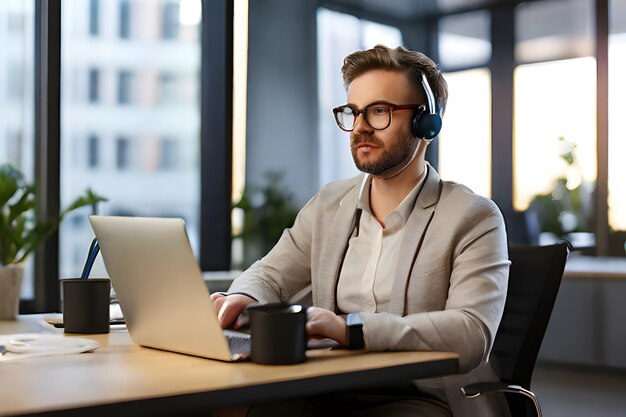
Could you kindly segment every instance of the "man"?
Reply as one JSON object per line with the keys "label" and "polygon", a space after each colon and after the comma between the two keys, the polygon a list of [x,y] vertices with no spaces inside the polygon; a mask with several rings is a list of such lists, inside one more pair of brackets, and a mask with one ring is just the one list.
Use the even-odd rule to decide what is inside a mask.
{"label": "man", "polygon": [[459,353],[461,372],[470,374],[407,384],[375,392],[346,394],[306,400],[304,408],[323,414],[327,410],[347,409],[367,414],[434,416],[485,416],[495,407],[484,399],[463,399],[459,390],[462,385],[489,377],[488,357],[504,307],[509,266],[505,229],[501,214],[492,201],[474,194],[464,186],[443,181],[425,159],[425,153],[431,138],[438,133],[447,99],[447,85],[434,63],[426,55],[401,48],[391,49],[379,45],[372,49],[353,53],[345,58],[342,71],[349,104],[333,109],[339,128],[350,132],[350,145],[355,164],[364,175],[328,184],[312,198],[300,212],[292,228],[286,230],[273,250],[235,280],[227,294],[212,294],[221,326],[228,327],[250,303],[284,302],[307,286],[311,284],[313,305],[308,311],[307,334],[311,337],[328,337],[347,347],[363,347],[369,351],[400,350],[434,350],[453,351]]}

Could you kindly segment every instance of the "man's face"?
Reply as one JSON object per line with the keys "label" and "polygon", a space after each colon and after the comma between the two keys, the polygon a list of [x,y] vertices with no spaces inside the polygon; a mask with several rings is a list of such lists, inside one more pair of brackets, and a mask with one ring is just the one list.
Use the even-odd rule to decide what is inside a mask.
{"label": "man's face", "polygon": [[[376,175],[399,164],[411,156],[415,150],[418,140],[412,137],[411,126],[414,110],[397,110],[392,113],[392,121],[390,126],[383,130],[376,130],[369,126],[362,114],[357,118],[354,128],[350,135],[352,156],[357,168],[361,171]],[[408,104],[420,104],[424,102],[422,95],[415,86],[411,84],[405,74],[400,72],[379,70],[374,70],[365,73],[354,79],[348,90],[348,103],[360,109],[375,102],[386,102],[397,105]]]}

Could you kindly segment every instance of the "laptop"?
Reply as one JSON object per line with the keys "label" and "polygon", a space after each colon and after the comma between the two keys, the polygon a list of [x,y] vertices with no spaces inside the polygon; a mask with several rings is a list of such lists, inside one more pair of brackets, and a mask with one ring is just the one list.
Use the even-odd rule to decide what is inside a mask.
{"label": "laptop", "polygon": [[127,325],[128,331],[134,343],[143,346],[192,355],[225,361],[238,361],[250,357],[250,334],[222,329],[218,322],[210,296],[191,248],[183,220],[179,218],[158,218],[97,216],[88,217],[99,243],[105,266],[116,294]]}

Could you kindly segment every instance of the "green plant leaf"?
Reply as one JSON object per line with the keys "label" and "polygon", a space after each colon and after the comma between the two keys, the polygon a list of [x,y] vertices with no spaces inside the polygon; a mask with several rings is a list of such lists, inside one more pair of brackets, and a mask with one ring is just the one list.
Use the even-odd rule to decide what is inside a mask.
{"label": "green plant leaf", "polygon": [[9,222],[13,221],[21,215],[25,213],[30,210],[35,209],[36,203],[33,188],[33,191],[25,191],[19,199],[13,204],[9,206],[9,214],[8,218]]}
{"label": "green plant leaf", "polygon": [[23,181],[23,175],[11,164],[0,164],[0,207],[3,207],[13,196],[17,191]]}
{"label": "green plant leaf", "polygon": [[95,206],[99,202],[108,201],[106,198],[97,194],[90,189],[87,189],[84,195],[79,197],[72,202],[66,209],[62,211],[60,215],[60,220],[68,213],[74,210],[88,205]]}
{"label": "green plant leaf", "polygon": [[58,221],[50,221],[45,223],[39,223],[32,229],[26,233],[21,250],[17,251],[15,263],[22,263],[32,251],[42,242],[55,232],[58,226]]}
{"label": "green plant leaf", "polygon": [[61,220],[70,212],[83,206],[92,205],[94,213],[97,203],[108,200],[90,189],[77,198],[55,219],[41,220],[36,218],[36,190],[34,185],[25,183],[23,174],[14,166],[10,164],[0,164],[0,264],[4,265],[23,262],[35,248],[56,231]]}

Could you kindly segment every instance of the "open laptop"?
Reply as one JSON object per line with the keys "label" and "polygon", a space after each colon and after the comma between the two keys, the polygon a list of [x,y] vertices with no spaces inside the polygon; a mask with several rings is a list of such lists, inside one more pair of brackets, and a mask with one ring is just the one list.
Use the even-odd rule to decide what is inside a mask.
{"label": "open laptop", "polygon": [[132,340],[139,345],[226,361],[244,360],[250,356],[250,335],[240,332],[224,330],[219,325],[210,296],[193,253],[186,233],[184,221],[178,218],[157,218],[90,216],[90,222],[100,245],[104,263],[118,298]]}

